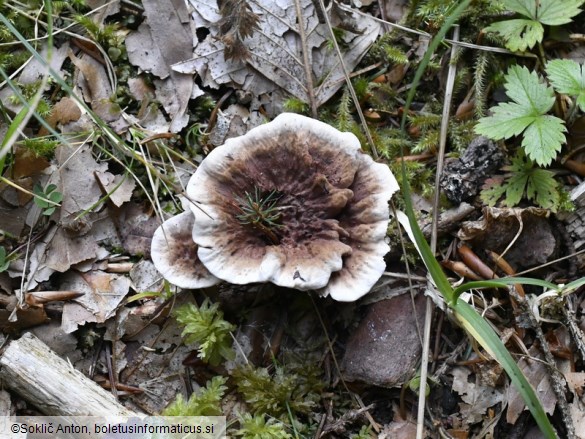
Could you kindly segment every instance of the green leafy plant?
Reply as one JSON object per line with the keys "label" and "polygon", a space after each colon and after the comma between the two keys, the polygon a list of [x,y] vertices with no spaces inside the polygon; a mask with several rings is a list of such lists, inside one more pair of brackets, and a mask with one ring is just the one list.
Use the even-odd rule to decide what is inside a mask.
{"label": "green leafy plant", "polygon": [[546,85],[542,77],[524,67],[512,66],[505,76],[505,88],[512,102],[502,103],[491,109],[493,115],[481,118],[475,128],[476,132],[496,140],[507,139],[521,134],[524,153],[519,153],[506,170],[511,173],[499,187],[489,183],[482,193],[482,200],[492,207],[504,195],[504,205],[515,206],[524,197],[542,207],[557,211],[564,202],[563,193],[552,172],[534,167],[534,162],[541,166],[549,165],[557,155],[565,141],[565,121],[547,113],[553,108],[556,92],[573,97],[568,119],[572,119],[577,109],[585,110],[585,75],[581,65],[572,60],[552,60],[546,64],[545,71],[552,87]]}
{"label": "green leafy plant", "polygon": [[[17,87],[18,91],[13,94],[9,97],[9,101],[14,105],[20,105],[23,98],[29,102],[39,90],[42,83],[43,82],[39,80],[28,84],[23,84],[16,82],[13,84]],[[42,117],[47,117],[51,112],[52,106],[46,98],[42,97],[39,101],[36,108],[36,112]]]}
{"label": "green leafy plant", "polygon": [[[460,298],[461,293],[477,287],[485,288],[522,283],[543,286],[561,294],[565,291],[573,290],[585,282],[584,278],[571,283],[561,288],[553,284],[536,279],[516,278],[510,278],[479,282],[470,282],[453,289],[417,223],[412,203],[410,187],[407,177],[403,160],[402,162],[402,190],[406,207],[406,215],[399,213],[398,218],[405,227],[412,241],[416,243],[417,248],[423,259],[436,290],[442,295],[454,318],[493,358],[501,364],[522,397],[544,436],[548,438],[557,438],[556,433],[536,393],[497,334],[487,321],[480,315],[476,309]],[[405,104],[401,126],[404,131],[406,124],[406,116],[414,97],[421,78],[432,56],[450,28],[469,4],[471,0],[462,0],[451,13],[437,34],[430,43],[428,48],[418,67]]]}
{"label": "green leafy plant", "polygon": [[401,46],[399,48],[400,40],[396,33],[389,32],[384,34],[375,41],[369,49],[366,55],[367,62],[380,62],[388,64],[408,64],[408,56]]}
{"label": "green leafy plant", "polygon": [[7,254],[6,249],[2,246],[0,246],[0,273],[1,273],[7,270],[10,263],[9,259],[7,258]]}
{"label": "green leafy plant", "polygon": [[263,223],[264,225],[273,227],[280,226],[277,222],[281,215],[276,206],[279,197],[275,189],[264,196],[259,189],[255,187],[254,193],[245,192],[244,197],[235,199],[238,203],[241,213],[235,216],[239,221],[246,224],[252,224]]}
{"label": "green leafy plant", "polygon": [[198,357],[212,365],[219,365],[222,359],[232,359],[236,356],[232,348],[232,340],[230,332],[236,329],[236,326],[223,319],[223,313],[219,308],[219,304],[213,304],[206,298],[199,308],[193,304],[184,305],[177,309],[175,313],[178,322],[185,326],[182,335],[186,337],[186,343],[196,343],[199,347]]}
{"label": "green leafy plant", "polygon": [[503,4],[506,9],[518,13],[525,18],[516,18],[495,23],[486,28],[485,31],[494,32],[501,36],[505,41],[506,47],[513,51],[524,51],[533,47],[537,43],[541,43],[544,35],[544,25],[552,26],[556,26],[569,23],[573,17],[582,11],[578,8],[583,4],[583,0],[503,0]]}
{"label": "green leafy plant", "polygon": [[583,65],[578,63],[573,60],[563,60],[557,59],[548,62],[545,69],[548,79],[558,93],[576,97],[573,104],[573,110],[578,107],[581,111],[585,112],[585,73],[583,70]]}
{"label": "green leafy plant", "polygon": [[511,207],[517,205],[523,197],[534,202],[541,207],[556,212],[561,206],[562,199],[559,185],[555,179],[553,172],[535,167],[532,161],[528,159],[521,152],[512,159],[511,165],[503,168],[511,173],[503,182],[493,179],[487,181],[487,187],[482,190],[481,198],[488,206],[494,206],[503,195],[504,197],[504,205]]}
{"label": "green leafy plant", "polygon": [[543,80],[537,73],[529,71],[526,67],[513,66],[507,71],[505,87],[507,94],[513,102],[501,103],[492,109],[492,116],[481,118],[475,128],[475,132],[496,140],[505,139],[522,134],[522,146],[528,158],[542,166],[550,164],[560,150],[566,139],[564,134],[566,130],[563,119],[548,114],[555,102],[554,90],[545,84]]}
{"label": "green leafy plant", "polygon": [[206,383],[206,386],[197,393],[192,394],[187,402],[180,393],[176,398],[162,413],[163,416],[222,416],[221,401],[227,389],[226,384],[228,378],[216,376]]}
{"label": "green leafy plant", "polygon": [[50,216],[56,209],[56,208],[63,199],[63,194],[57,191],[57,186],[53,184],[49,184],[44,190],[40,184],[36,184],[33,189],[33,192],[35,196],[34,201],[36,205],[42,209],[42,214],[46,216]]}
{"label": "green leafy plant", "polygon": [[235,432],[235,435],[243,438],[244,439],[290,439],[292,437],[285,429],[283,424],[274,418],[269,418],[266,421],[266,416],[262,414],[253,416],[249,413],[245,413],[239,417],[240,429]]}
{"label": "green leafy plant", "polygon": [[97,42],[109,51],[110,48],[117,47],[115,48],[122,47],[122,42],[123,40],[121,36],[118,32],[118,26],[115,24],[110,24],[100,25],[94,21],[89,16],[78,14],[73,17],[75,21],[85,29],[93,40]]}
{"label": "green leafy plant", "polygon": [[310,109],[308,103],[295,97],[291,97],[286,99],[283,103],[283,109],[288,112],[292,112],[300,114],[308,114]]}
{"label": "green leafy plant", "polygon": [[364,425],[357,434],[353,434],[350,438],[351,439],[370,439],[375,436],[373,436],[373,434],[372,429],[370,425]]}

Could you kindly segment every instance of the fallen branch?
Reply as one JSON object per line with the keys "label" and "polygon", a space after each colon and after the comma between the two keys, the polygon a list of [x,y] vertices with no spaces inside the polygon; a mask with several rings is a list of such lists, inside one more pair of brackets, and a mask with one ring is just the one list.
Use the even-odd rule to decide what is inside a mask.
{"label": "fallen branch", "polygon": [[110,417],[114,416],[135,417],[140,416],[121,405],[114,397],[80,372],[74,369],[71,365],[56,354],[46,345],[32,334],[28,333],[17,340],[12,341],[5,350],[0,358],[0,379],[3,386],[26,400],[44,414],[51,416],[95,416]]}

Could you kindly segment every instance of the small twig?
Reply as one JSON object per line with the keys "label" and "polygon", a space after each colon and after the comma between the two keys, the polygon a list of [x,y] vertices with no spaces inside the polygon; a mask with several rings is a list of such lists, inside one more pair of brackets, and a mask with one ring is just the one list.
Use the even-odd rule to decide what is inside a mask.
{"label": "small twig", "polygon": [[568,259],[573,258],[585,253],[585,249],[581,250],[570,254],[539,265],[538,266],[527,269],[518,273],[516,273],[516,276],[521,276],[528,273],[539,270],[542,268],[549,266]]}
{"label": "small twig", "polygon": [[311,109],[311,113],[314,118],[317,118],[317,106],[314,91],[311,64],[309,58],[309,53],[306,35],[304,26],[306,22],[302,14],[302,8],[301,10],[300,0],[295,0],[295,4],[297,19],[298,29],[301,41],[303,61],[303,66],[305,71],[306,81],[306,89]]}
{"label": "small twig", "polygon": [[376,161],[379,157],[365,118],[361,108],[359,100],[350,79],[348,70],[333,31],[332,25],[323,2],[323,0],[318,0],[320,8],[323,13],[332,41],[345,77],[348,89],[351,95],[367,139],[370,146],[371,154]]}
{"label": "small twig", "polygon": [[[446,86],[441,127],[439,150],[435,182],[435,190],[433,206],[433,219],[431,229],[431,251],[435,255],[437,244],[439,212],[438,211],[440,191],[440,181],[445,155],[448,125],[452,95],[456,71],[456,65],[455,61],[456,53],[456,48],[453,46],[451,50],[449,70]],[[424,421],[425,415],[426,393],[429,354],[430,348],[430,336],[433,306],[433,302],[431,298],[427,296],[426,303],[426,309],[423,344],[422,360],[421,367],[417,419],[417,439],[422,439],[424,432]],[[453,25],[453,39],[458,41],[459,35],[459,29],[458,25]]]}
{"label": "small twig", "polygon": [[509,287],[510,294],[517,302],[521,313],[517,318],[518,324],[521,324],[520,318],[524,324],[528,323],[535,332],[537,338],[540,344],[540,348],[543,354],[545,361],[544,361],[550,373],[549,375],[554,393],[557,399],[557,403],[566,429],[566,435],[567,439],[575,439],[575,431],[570,408],[569,408],[564,389],[565,385],[565,380],[562,374],[556,366],[555,360],[550,350],[549,345],[538,321],[532,311],[529,303],[526,297],[521,297],[513,286]]}
{"label": "small twig", "polygon": [[115,363],[113,356],[113,348],[107,342],[105,345],[105,355],[108,371],[109,380],[111,388],[110,389],[112,394],[114,398],[118,399],[117,388],[117,382],[114,369]]}
{"label": "small twig", "polygon": [[[475,211],[475,207],[463,201],[459,206],[440,213],[437,226],[437,233],[439,237],[449,232],[453,229],[456,228],[461,221]],[[430,238],[432,231],[432,222],[425,222],[425,223],[421,225],[421,229],[426,239]]]}
{"label": "small twig", "polygon": [[576,322],[575,317],[575,312],[572,305],[572,301],[569,297],[566,301],[566,307],[562,307],[562,311],[564,315],[566,324],[579,351],[581,356],[581,360],[585,360],[585,335]]}

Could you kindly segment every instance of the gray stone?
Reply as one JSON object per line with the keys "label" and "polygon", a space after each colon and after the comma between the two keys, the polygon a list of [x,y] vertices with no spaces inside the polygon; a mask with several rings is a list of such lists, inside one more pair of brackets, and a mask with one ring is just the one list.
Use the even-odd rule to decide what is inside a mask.
{"label": "gray stone", "polygon": [[[421,343],[416,328],[416,322],[410,294],[404,294],[390,299],[377,302],[371,305],[353,335],[349,338],[341,369],[345,380],[386,387],[394,387],[402,384],[413,376],[422,351]],[[416,310],[421,327],[424,320],[425,301],[423,295],[418,295],[415,299]]]}

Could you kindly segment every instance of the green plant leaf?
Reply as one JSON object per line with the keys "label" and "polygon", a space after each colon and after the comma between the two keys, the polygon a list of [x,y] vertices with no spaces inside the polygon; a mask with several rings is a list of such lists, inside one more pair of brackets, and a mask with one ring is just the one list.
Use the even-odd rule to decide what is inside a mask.
{"label": "green plant leaf", "polygon": [[525,114],[526,108],[517,103],[502,103],[492,109],[493,115],[481,118],[475,128],[476,133],[487,136],[495,140],[506,139],[521,134],[535,120],[535,116],[529,114]]}
{"label": "green plant leaf", "polygon": [[46,196],[45,192],[40,184],[36,183],[33,189],[33,193],[37,196],[33,199],[39,208],[44,209],[50,206],[49,202],[46,200]]}
{"label": "green plant leaf", "polygon": [[547,62],[546,69],[548,79],[555,89],[560,93],[576,97],[576,102],[581,111],[585,111],[585,73],[583,70],[583,65],[571,60],[562,60],[558,59]]}
{"label": "green plant leaf", "polygon": [[558,285],[539,279],[520,277],[505,277],[503,278],[468,282],[459,286],[454,289],[454,293],[459,297],[464,292],[472,289],[493,288],[499,288],[510,285],[521,284],[539,286],[551,290],[560,291],[561,289]]}
{"label": "green plant leaf", "polygon": [[565,141],[565,130],[564,121],[554,116],[545,114],[553,107],[555,98],[553,89],[545,85],[542,80],[535,72],[530,72],[526,67],[511,66],[505,77],[506,81],[505,86],[508,95],[513,102],[502,103],[492,109],[493,115],[481,118],[475,128],[475,132],[496,140],[504,139],[518,135],[524,131],[522,145],[528,157],[540,165],[549,165]]}
{"label": "green plant leaf", "polygon": [[530,0],[503,0],[503,4],[506,9],[512,11],[516,12],[527,17],[536,18],[536,12],[537,2]]}
{"label": "green plant leaf", "polygon": [[481,194],[482,201],[491,206],[495,205],[500,198],[505,194],[504,205],[511,207],[516,206],[524,196],[528,199],[533,201],[541,207],[556,212],[559,208],[561,204],[561,194],[559,184],[554,178],[555,174],[553,172],[538,168],[535,168],[532,162],[526,158],[521,150],[512,160],[512,164],[507,169],[511,172],[511,176],[507,178],[504,182],[497,183],[493,186],[484,188]]}
{"label": "green plant leaf", "polygon": [[60,203],[63,199],[63,194],[59,192],[51,192],[48,198],[52,201],[56,203]]}
{"label": "green plant leaf", "polygon": [[506,93],[510,99],[524,107],[530,114],[534,116],[546,113],[551,109],[554,104],[555,98],[554,90],[546,85],[540,76],[533,71],[529,71],[526,67],[521,67],[516,65],[510,67],[505,77],[506,81],[505,85]]}
{"label": "green plant leaf", "polygon": [[583,4],[583,0],[539,0],[538,2],[534,0],[533,4],[538,4],[537,12],[537,19],[543,24],[551,26],[557,26],[571,22],[571,18],[575,16],[582,11],[578,8]]}
{"label": "green plant leaf", "polygon": [[532,124],[525,130],[522,145],[527,156],[541,166],[548,166],[556,156],[561,149],[562,145],[566,140],[564,133],[566,129],[564,121],[554,116],[548,115],[544,115],[536,118]]}
{"label": "green plant leaf", "polygon": [[234,434],[243,438],[241,439],[291,439],[292,437],[284,428],[284,424],[273,418],[269,418],[266,421],[266,414],[261,414],[253,416],[247,412],[242,415],[238,416],[241,428]]}
{"label": "green plant leaf", "polygon": [[7,252],[6,254],[6,249],[2,246],[0,246],[0,273],[6,271],[10,263],[10,261],[6,259]]}
{"label": "green plant leaf", "polygon": [[506,192],[506,185],[497,185],[490,187],[486,188],[481,191],[480,196],[481,200],[487,205],[491,207],[495,206],[500,199]]}
{"label": "green plant leaf", "polygon": [[319,393],[322,389],[322,382],[319,377],[321,372],[318,368],[314,368],[303,366],[295,370],[289,366],[276,367],[272,373],[266,368],[255,368],[248,365],[234,369],[232,375],[238,391],[243,397],[251,412],[255,415],[265,414],[284,421],[290,418],[291,412],[295,415],[301,413],[308,414],[314,411],[315,407],[320,399]]}
{"label": "green plant leaf", "polygon": [[207,382],[205,387],[201,388],[198,393],[193,393],[190,397],[188,401],[185,401],[182,395],[178,394],[174,402],[162,411],[162,416],[219,416],[223,415],[221,401],[227,389],[226,385],[227,378],[220,376],[216,376]]}
{"label": "green plant leaf", "polygon": [[43,209],[42,215],[49,216],[56,210],[56,206],[63,200],[63,194],[55,190],[58,188],[55,184],[49,184],[46,189],[43,189],[41,185],[37,183],[33,188],[33,192],[35,196],[34,201],[39,208]]}
{"label": "green plant leaf", "polygon": [[542,207],[556,211],[560,201],[560,195],[558,189],[558,184],[554,177],[554,172],[536,168],[535,168],[531,170],[527,183],[526,193],[528,199],[533,200]]}
{"label": "green plant leaf", "polygon": [[503,0],[503,4],[506,9],[516,12],[525,17],[524,19],[515,19],[494,23],[484,30],[497,33],[503,37],[506,42],[506,47],[513,51],[523,51],[542,41],[544,34],[544,29],[542,25],[554,26],[569,23],[573,17],[582,11],[578,8],[583,4],[583,0]]}
{"label": "green plant leaf", "polygon": [[584,285],[585,285],[585,277],[576,280],[565,285],[561,288],[561,291],[563,295],[569,294],[578,288],[579,288]]}
{"label": "green plant leaf", "polygon": [[495,23],[485,28],[486,32],[494,32],[503,37],[506,42],[506,47],[512,51],[525,51],[532,48],[538,42],[542,41],[544,34],[544,27],[537,21],[526,19],[513,19]]}
{"label": "green plant leaf", "polygon": [[506,185],[506,198],[504,202],[505,206],[511,207],[515,206],[520,202],[523,197],[525,189],[528,179],[528,175],[525,173],[520,173],[518,174],[514,174],[508,181]]}

